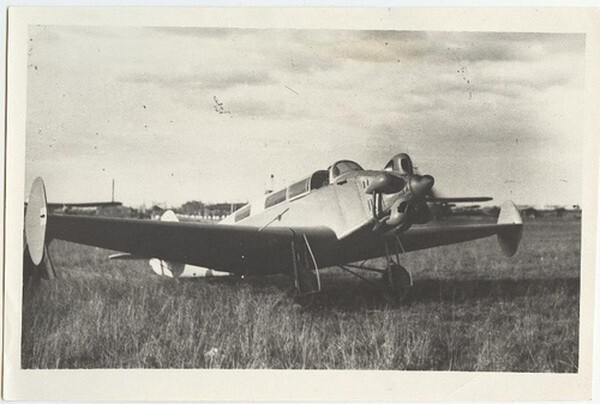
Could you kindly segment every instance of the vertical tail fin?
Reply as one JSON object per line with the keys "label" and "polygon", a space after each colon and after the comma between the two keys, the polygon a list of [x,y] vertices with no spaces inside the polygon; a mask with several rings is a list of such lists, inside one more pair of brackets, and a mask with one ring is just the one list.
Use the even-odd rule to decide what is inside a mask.
{"label": "vertical tail fin", "polygon": [[25,215],[25,238],[23,267],[25,284],[30,279],[36,279],[40,277],[48,279],[53,279],[56,275],[54,268],[52,264],[47,246],[46,230],[46,226],[48,218],[48,212],[45,186],[42,178],[38,177],[33,182],[27,204]]}

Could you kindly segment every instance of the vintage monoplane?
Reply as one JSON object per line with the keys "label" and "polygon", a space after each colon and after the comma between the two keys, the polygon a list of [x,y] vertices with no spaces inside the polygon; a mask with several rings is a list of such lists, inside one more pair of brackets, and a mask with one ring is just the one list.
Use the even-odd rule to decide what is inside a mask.
{"label": "vintage monoplane", "polygon": [[[466,202],[487,200],[491,198],[432,198],[433,176],[415,174],[410,156],[403,153],[393,157],[382,170],[365,170],[357,163],[347,160],[337,161],[326,170],[319,170],[281,190],[269,193],[237,210],[217,224],[179,222],[173,212],[167,211],[160,221],[60,214],[48,212],[45,187],[40,177],[34,181],[26,210],[24,267],[53,278],[54,273],[47,246],[51,240],[58,239],[123,252],[110,257],[125,259],[148,258],[155,272],[175,278],[233,274],[246,276],[253,275],[288,274],[294,278],[297,292],[303,294],[321,291],[319,270],[334,265],[356,274],[355,269],[378,270],[391,290],[402,292],[413,283],[410,274],[400,263],[400,254],[407,252],[497,235],[502,251],[509,257],[516,252],[522,233],[522,220],[514,204],[508,201],[502,207],[496,224],[438,225],[434,222],[427,202]],[[367,266],[368,259],[386,257],[388,266],[384,269]]]}

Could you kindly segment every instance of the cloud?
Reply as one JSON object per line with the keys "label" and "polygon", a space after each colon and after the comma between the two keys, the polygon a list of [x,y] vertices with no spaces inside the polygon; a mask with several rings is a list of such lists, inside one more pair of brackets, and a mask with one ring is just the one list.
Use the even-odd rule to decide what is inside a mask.
{"label": "cloud", "polygon": [[154,84],[163,87],[175,88],[186,87],[192,89],[226,89],[242,85],[256,86],[275,82],[268,72],[264,71],[230,72],[224,72],[214,71],[209,73],[195,74],[140,73],[133,73],[122,76],[120,80],[124,82],[138,84]]}
{"label": "cloud", "polygon": [[147,28],[151,31],[162,34],[177,36],[197,37],[204,38],[221,38],[230,36],[237,32],[241,32],[243,30],[239,30],[224,28],[202,27],[174,27],[162,26],[160,27],[153,27]]}
{"label": "cloud", "polygon": [[426,33],[405,31],[369,31],[363,32],[352,32],[353,37],[351,40],[339,43],[334,52],[338,56],[358,61],[366,61],[376,63],[395,63],[402,61],[425,58],[430,52],[431,43],[429,42]]}
{"label": "cloud", "polygon": [[386,63],[392,63],[400,61],[410,61],[415,59],[438,63],[496,61],[535,61],[550,54],[569,53],[581,53],[585,47],[584,35],[572,35],[537,33],[466,33],[444,32],[394,31],[382,31],[350,32],[346,41],[340,41],[333,48],[334,55],[353,60]]}
{"label": "cloud", "polygon": [[[515,172],[554,175],[546,161],[560,158],[575,184],[580,180],[578,148],[582,118],[578,103],[582,94],[585,39],[583,35],[369,31],[139,27],[87,27],[83,30],[49,26],[31,28],[34,49],[27,62],[39,68],[29,70],[27,108],[27,179],[43,174],[55,183],[65,182],[57,199],[69,199],[80,191],[90,193],[96,177],[116,178],[126,191],[125,203],[154,199],[175,203],[193,198],[244,198],[252,187],[261,188],[263,174],[273,173],[294,180],[339,158],[355,159],[365,167],[381,167],[396,151],[409,151],[415,160],[453,191],[472,193],[463,180],[466,174],[477,184],[486,184],[492,196],[505,197],[492,180]],[[533,202],[554,199],[556,194],[525,190],[522,199]],[[245,175],[228,177],[226,186],[218,185],[233,160]],[[216,114],[213,96],[232,114]],[[138,181],[147,175],[154,181]]]}
{"label": "cloud", "polygon": [[451,60],[458,62],[465,62],[496,61],[500,62],[523,61],[537,61],[543,59],[549,55],[557,55],[563,53],[579,53],[583,51],[584,44],[582,35],[573,35],[538,33],[477,33],[433,32],[428,36],[433,45],[430,49],[434,58],[439,62]]}

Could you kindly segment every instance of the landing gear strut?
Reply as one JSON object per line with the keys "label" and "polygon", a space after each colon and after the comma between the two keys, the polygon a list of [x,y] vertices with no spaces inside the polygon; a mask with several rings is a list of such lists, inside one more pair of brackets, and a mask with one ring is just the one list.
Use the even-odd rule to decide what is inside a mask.
{"label": "landing gear strut", "polygon": [[399,254],[404,251],[401,242],[396,235],[393,240],[387,241],[385,245],[386,253],[387,266],[382,275],[382,280],[390,291],[394,294],[404,297],[409,289],[413,284],[412,277],[408,270],[400,264]]}
{"label": "landing gear strut", "polygon": [[371,280],[356,273],[353,269],[358,269],[380,273],[380,279],[384,286],[384,292],[392,297],[401,298],[405,297],[408,291],[413,284],[412,277],[409,271],[401,265],[399,257],[400,253],[405,253],[400,241],[396,235],[393,239],[385,242],[385,247],[387,264],[386,269],[377,268],[366,266],[364,261],[358,265],[352,264],[338,265],[339,268],[363,280],[376,288],[381,290],[382,286]]}
{"label": "landing gear strut", "polygon": [[294,233],[294,237],[292,241],[291,246],[293,269],[296,290],[298,295],[306,295],[316,293],[321,291],[321,284],[318,266],[307,237],[304,234],[298,235]]}

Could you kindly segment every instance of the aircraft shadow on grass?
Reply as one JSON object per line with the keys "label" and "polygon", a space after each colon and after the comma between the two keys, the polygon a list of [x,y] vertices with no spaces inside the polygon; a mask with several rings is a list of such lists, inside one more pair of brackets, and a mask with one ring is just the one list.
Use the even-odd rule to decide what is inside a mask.
{"label": "aircraft shadow on grass", "polygon": [[[515,279],[502,278],[496,279],[433,279],[429,278],[415,279],[412,287],[404,298],[400,299],[382,292],[376,279],[372,285],[352,278],[330,279],[324,277],[323,282],[324,288],[322,292],[299,299],[303,303],[307,303],[307,307],[318,308],[333,308],[348,311],[352,311],[385,307],[406,307],[415,304],[438,302],[452,304],[457,304],[487,299],[502,301],[511,301],[521,297],[530,296],[537,297],[560,292],[570,296],[578,296],[580,291],[580,277],[533,278]],[[293,281],[284,277],[277,276],[259,279],[250,279],[247,283],[256,292],[272,290],[286,291],[293,295]],[[211,282],[228,282],[233,280],[220,279]],[[244,282],[238,280],[234,282]]]}

